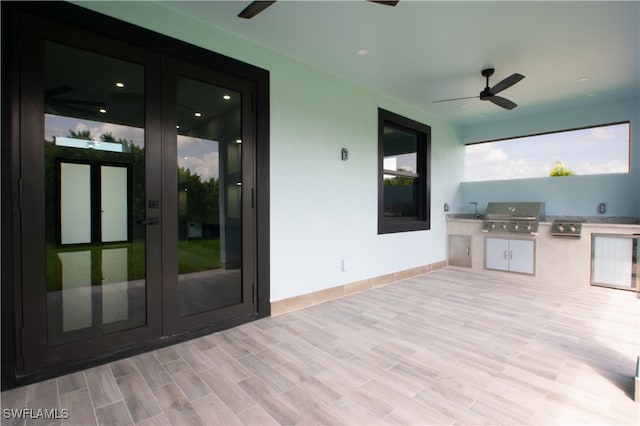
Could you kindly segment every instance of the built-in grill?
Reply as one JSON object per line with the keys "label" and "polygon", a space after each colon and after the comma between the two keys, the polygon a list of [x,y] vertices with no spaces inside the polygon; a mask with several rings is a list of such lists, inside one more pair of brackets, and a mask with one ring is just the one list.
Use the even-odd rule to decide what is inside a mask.
{"label": "built-in grill", "polygon": [[563,237],[580,238],[581,234],[582,223],[578,221],[555,220],[552,225],[551,230],[551,235],[556,236]]}
{"label": "built-in grill", "polygon": [[489,202],[487,206],[483,223],[483,232],[503,232],[527,234],[536,235],[538,231],[538,224],[544,217],[544,202]]}

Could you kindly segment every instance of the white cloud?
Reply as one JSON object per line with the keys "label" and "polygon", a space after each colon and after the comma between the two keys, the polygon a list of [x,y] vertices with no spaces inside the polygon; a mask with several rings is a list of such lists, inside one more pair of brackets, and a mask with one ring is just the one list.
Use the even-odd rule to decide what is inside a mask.
{"label": "white cloud", "polygon": [[208,142],[210,143],[211,141],[189,136],[179,135],[178,138],[178,145],[179,149],[184,149],[197,148],[201,147],[203,143]]}
{"label": "white cloud", "polygon": [[616,137],[616,134],[613,127],[596,127],[591,129],[591,136],[596,139],[601,140],[608,140],[612,139]]}
{"label": "white cloud", "polygon": [[478,145],[468,146],[466,151],[465,174],[465,181],[478,181],[522,178],[544,176],[548,175],[548,168],[546,165],[532,161],[511,158],[502,150],[490,144],[480,144]]}
{"label": "white cloud", "polygon": [[470,145],[466,147],[466,162],[468,166],[482,165],[488,163],[503,161],[508,158],[507,154],[503,151],[491,144],[479,144],[475,145]]}
{"label": "white cloud", "polygon": [[178,159],[178,166],[183,167],[191,171],[192,174],[196,174],[201,177],[202,181],[206,181],[213,177],[217,179],[219,176],[219,152],[208,152],[199,157],[194,156],[180,157]]}
{"label": "white cloud", "polygon": [[585,163],[577,165],[574,171],[578,175],[600,174],[617,173],[628,173],[628,164],[624,163],[619,160],[613,160],[606,163],[599,164]]}

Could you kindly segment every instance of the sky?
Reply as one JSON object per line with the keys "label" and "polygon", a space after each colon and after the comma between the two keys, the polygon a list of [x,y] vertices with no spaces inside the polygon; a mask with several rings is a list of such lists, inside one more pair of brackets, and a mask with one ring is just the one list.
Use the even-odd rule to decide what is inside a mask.
{"label": "sky", "polygon": [[576,175],[616,173],[627,173],[629,169],[629,123],[618,124],[543,135],[469,145],[465,146],[465,181],[499,180],[538,177],[547,177],[556,161],[560,161]]}
{"label": "sky", "polygon": [[200,176],[202,181],[206,181],[212,178],[219,179],[219,146],[218,142],[209,140],[178,135],[178,166],[183,167]]}
{"label": "sky", "polygon": [[100,122],[50,114],[45,114],[45,140],[51,141],[55,136],[68,137],[70,129],[76,132],[89,130],[94,140],[99,140],[101,135],[111,133],[117,139],[123,139],[134,142],[132,143],[139,147],[144,147],[144,129],[130,126],[127,126],[104,122]]}
{"label": "sky", "polygon": [[[51,141],[55,136],[68,137],[70,129],[76,132],[89,130],[94,140],[98,141],[102,134],[110,133],[117,139],[123,139],[131,141],[138,147],[144,147],[144,129],[135,127],[68,117],[49,114],[45,114],[45,139]],[[204,181],[219,177],[219,144],[215,141],[179,135],[178,140],[178,166],[188,169],[194,174],[198,174]]]}

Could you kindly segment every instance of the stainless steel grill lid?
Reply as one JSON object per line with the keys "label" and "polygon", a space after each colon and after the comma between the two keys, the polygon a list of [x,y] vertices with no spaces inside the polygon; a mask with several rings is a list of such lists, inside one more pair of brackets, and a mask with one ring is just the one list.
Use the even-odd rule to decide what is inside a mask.
{"label": "stainless steel grill lid", "polygon": [[483,223],[483,231],[488,232],[511,232],[520,233],[537,234],[539,222],[544,219],[544,202],[490,202],[487,206]]}

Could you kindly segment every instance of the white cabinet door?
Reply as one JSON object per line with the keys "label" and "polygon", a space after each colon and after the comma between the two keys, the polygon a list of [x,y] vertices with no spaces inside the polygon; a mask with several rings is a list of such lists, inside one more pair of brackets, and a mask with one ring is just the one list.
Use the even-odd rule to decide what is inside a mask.
{"label": "white cabinet door", "polygon": [[509,247],[509,240],[500,238],[486,238],[486,246],[485,267],[488,269],[494,269],[507,271],[509,268],[509,261],[508,257]]}
{"label": "white cabinet door", "polygon": [[485,268],[490,269],[530,274],[534,274],[534,250],[535,242],[532,240],[512,240],[504,238],[486,238]]}
{"label": "white cabinet door", "polygon": [[534,274],[534,241],[528,240],[509,240],[509,271],[530,274]]}

